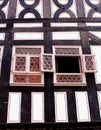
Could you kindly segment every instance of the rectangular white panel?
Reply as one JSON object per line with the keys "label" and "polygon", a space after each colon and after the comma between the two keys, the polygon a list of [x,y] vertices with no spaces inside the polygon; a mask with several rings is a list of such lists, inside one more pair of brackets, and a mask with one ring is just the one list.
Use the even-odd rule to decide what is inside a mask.
{"label": "rectangular white panel", "polygon": [[0,33],[0,40],[4,40],[5,38],[5,33]]}
{"label": "rectangular white panel", "polygon": [[43,40],[43,33],[33,32],[18,32],[14,33],[14,40]]}
{"label": "rectangular white panel", "polygon": [[99,106],[100,116],[101,118],[101,91],[99,91],[97,92],[98,96],[98,98]]}
{"label": "rectangular white panel", "polygon": [[66,92],[55,92],[55,118],[56,122],[68,122],[68,118],[67,109],[67,99]]}
{"label": "rectangular white panel", "polygon": [[9,95],[8,108],[7,121],[7,123],[20,123],[20,119],[21,107],[21,93],[15,92],[10,92]]}
{"label": "rectangular white panel", "polygon": [[52,33],[53,39],[54,40],[80,40],[80,36],[79,32],[75,31],[76,32],[54,32]]}
{"label": "rectangular white panel", "polygon": [[37,122],[44,122],[44,93],[42,92],[32,92],[31,106],[31,121],[32,123]]}
{"label": "rectangular white panel", "polygon": [[90,121],[90,115],[89,108],[88,99],[87,92],[75,92],[76,99],[76,103],[77,115],[78,121],[81,122]]}
{"label": "rectangular white panel", "polygon": [[97,46],[93,45],[95,46],[91,46],[91,51],[93,55],[94,53],[96,60],[97,64],[96,62],[97,70],[98,70],[96,74],[95,72],[95,75],[96,83],[100,84],[101,82],[101,46],[99,45]]}
{"label": "rectangular white panel", "polygon": [[42,27],[42,23],[16,23],[15,22],[14,27],[23,28],[24,27],[28,28],[33,27]]}

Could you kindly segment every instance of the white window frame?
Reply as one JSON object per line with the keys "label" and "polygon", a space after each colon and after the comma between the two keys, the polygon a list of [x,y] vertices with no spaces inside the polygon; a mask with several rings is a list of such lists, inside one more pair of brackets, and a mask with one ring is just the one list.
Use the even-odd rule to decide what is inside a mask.
{"label": "white window frame", "polygon": [[[34,123],[43,123],[45,119],[44,118],[44,92],[32,92],[31,95],[31,122]],[[42,115],[42,120],[40,119],[34,119],[34,105],[35,105],[33,101],[34,99],[34,94],[41,94],[42,96],[42,105],[41,103],[42,107],[41,105],[42,108],[41,115],[42,113],[41,117]]]}
{"label": "white window frame", "polygon": [[[56,122],[68,122],[68,110],[67,110],[67,95],[66,92],[54,92],[54,97],[55,97],[55,120]],[[58,118],[58,115],[59,114],[57,109],[60,109],[57,107],[57,94],[63,94],[64,95],[64,102],[65,104],[64,105],[65,105],[65,113],[64,113],[65,114],[65,117],[66,119],[60,119]],[[62,102],[59,102],[62,103]],[[61,110],[62,110],[62,109]],[[62,112],[62,111],[61,112]]]}
{"label": "white window frame", "polygon": [[[61,56],[68,57],[79,57],[79,61],[80,71],[82,72],[78,73],[57,73],[55,70],[54,77],[54,86],[86,86],[86,81],[83,65],[83,61],[82,63],[83,59],[82,54],[82,50],[81,46],[53,46],[53,53],[55,57],[55,58],[59,56],[63,57]],[[57,75],[78,75],[82,76],[82,82],[58,82],[57,79]],[[58,48],[56,49],[61,48],[65,48],[63,49],[68,48],[78,48],[79,50],[79,54],[56,54],[55,49]],[[56,60],[54,61],[56,62]],[[56,63],[54,64],[56,65]]]}
{"label": "white window frame", "polygon": [[[82,92],[80,91],[81,92],[77,91],[75,92],[76,104],[77,116],[78,122],[86,122],[91,120],[90,117],[90,110],[89,105],[87,92],[85,91]],[[86,99],[85,98],[86,104],[86,109],[87,109],[86,113],[88,117],[85,119],[82,118],[84,117],[79,117],[83,114],[80,115],[80,112],[83,113],[84,111],[84,108],[82,108],[82,106],[84,103],[84,101],[82,101],[82,105],[79,101],[79,98],[81,99],[80,95],[79,97],[78,99],[78,94],[84,94]],[[81,112],[80,109],[83,109],[83,111]],[[79,105],[79,103],[80,103],[80,104]]]}
{"label": "white window frame", "polygon": [[[30,66],[29,68],[30,62],[30,57],[39,57],[40,59],[41,55],[42,54],[37,55],[39,54],[29,55],[31,54],[20,54],[22,55],[18,54],[15,54],[16,50],[16,48],[37,48],[35,49],[40,48],[41,49],[41,53],[43,53],[44,49],[43,46],[13,46],[12,57],[11,69],[10,78],[10,86],[44,86],[44,74],[45,73],[41,72],[41,63],[40,65],[40,71],[38,72],[30,72]],[[13,75],[40,75],[41,77],[41,83],[22,83],[18,82],[20,83],[14,82],[13,81]],[[16,58],[17,56],[22,57],[23,55],[26,59],[25,71],[15,71],[15,64]],[[40,61],[41,62],[41,58]]]}
{"label": "white window frame", "polygon": [[[9,95],[8,106],[7,119],[7,123],[20,123],[21,117],[21,93],[19,92],[10,92]],[[17,117],[19,118],[14,120],[10,119],[10,111],[12,114],[11,109],[12,111],[11,104],[12,106],[11,101],[12,99],[10,98],[14,96],[11,95],[15,95],[13,94],[20,96],[18,97],[19,99],[18,98],[19,102],[18,100],[19,104],[15,104],[18,105],[18,110],[19,108],[18,112],[15,113],[19,115],[16,116],[19,116]],[[16,102],[16,101],[15,100],[15,102]]]}

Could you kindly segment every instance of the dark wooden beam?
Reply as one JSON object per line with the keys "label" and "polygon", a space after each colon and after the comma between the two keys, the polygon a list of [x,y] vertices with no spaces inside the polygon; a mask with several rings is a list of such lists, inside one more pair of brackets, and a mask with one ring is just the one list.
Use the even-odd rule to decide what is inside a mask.
{"label": "dark wooden beam", "polygon": [[[100,120],[100,116],[98,104],[97,91],[95,80],[94,73],[93,74],[89,73],[87,75],[86,73],[87,88],[88,97],[90,110],[91,120],[92,121]],[[90,45],[89,41],[88,32],[80,31],[81,39],[81,44],[83,49],[83,53],[86,54],[91,54]],[[76,1],[77,11],[78,13],[77,14],[79,18],[84,17],[85,17],[85,11],[83,1],[79,0]],[[78,26],[81,27],[86,27],[86,24],[84,23],[78,23]]]}
{"label": "dark wooden beam", "polygon": [[0,23],[8,23],[12,22],[17,23],[33,23],[38,22],[36,23],[47,22],[51,22],[58,23],[56,22],[61,23],[67,23],[72,22],[70,23],[80,22],[85,23],[86,22],[90,23],[88,22],[95,23],[100,23],[101,22],[101,18],[89,18],[82,17],[78,18],[40,18],[34,19],[30,18],[22,19],[16,19],[18,18],[14,19],[16,18],[10,19],[11,18],[7,19],[0,19]]}

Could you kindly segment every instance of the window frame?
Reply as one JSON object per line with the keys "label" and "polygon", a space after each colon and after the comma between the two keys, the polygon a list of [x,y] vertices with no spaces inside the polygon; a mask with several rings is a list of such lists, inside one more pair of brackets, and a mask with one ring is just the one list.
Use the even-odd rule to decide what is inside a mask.
{"label": "window frame", "polygon": [[[79,60],[79,65],[80,69],[79,67],[80,73],[57,73],[55,70],[54,75],[54,86],[86,86],[86,81],[84,69],[83,63],[82,60],[83,62],[83,57],[82,50],[81,46],[53,46],[53,51],[55,62],[55,66],[56,64],[56,57],[59,56],[63,57],[61,56],[66,57],[78,57],[79,58],[78,62]],[[81,76],[82,80],[82,82],[58,82],[57,79],[57,75],[61,75],[59,76],[64,75],[76,75]],[[74,48],[77,49],[75,48],[79,49],[79,54],[56,54],[55,50],[56,48],[59,49],[64,48],[62,49],[69,48]]]}
{"label": "window frame", "polygon": [[[42,52],[43,54],[44,49],[43,46],[34,46],[36,45],[32,46],[27,46],[29,45],[25,46],[13,46],[12,57],[11,67],[10,80],[10,86],[44,86],[44,74],[45,73],[41,72],[41,64],[39,64],[40,66],[40,71],[38,72],[32,72],[30,71],[30,67],[26,67],[27,66],[31,65],[30,64],[30,57],[39,57],[40,59],[40,63],[41,61],[41,54]],[[24,75],[28,76],[32,75],[30,76],[34,75],[33,76],[37,75],[41,76],[41,83],[30,83],[24,82],[26,83],[18,82],[14,82],[13,80],[13,76],[16,75]],[[37,48],[35,49],[40,48],[41,50],[41,52],[40,54],[16,54],[16,48]],[[27,62],[25,64],[25,71],[16,71],[15,68],[16,62],[16,58],[17,56],[22,57],[23,56],[27,59],[25,59]]]}

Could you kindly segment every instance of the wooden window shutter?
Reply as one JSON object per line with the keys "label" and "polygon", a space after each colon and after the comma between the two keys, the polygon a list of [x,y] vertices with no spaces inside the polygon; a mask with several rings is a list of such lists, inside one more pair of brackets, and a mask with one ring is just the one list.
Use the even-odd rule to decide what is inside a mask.
{"label": "wooden window shutter", "polygon": [[87,54],[85,55],[83,55],[83,59],[84,69],[85,73],[92,73],[97,72],[97,68],[95,59],[95,55]]}
{"label": "wooden window shutter", "polygon": [[44,72],[55,72],[55,63],[54,56],[55,55],[51,54],[45,53],[47,54],[42,54],[41,57],[41,71]]}

